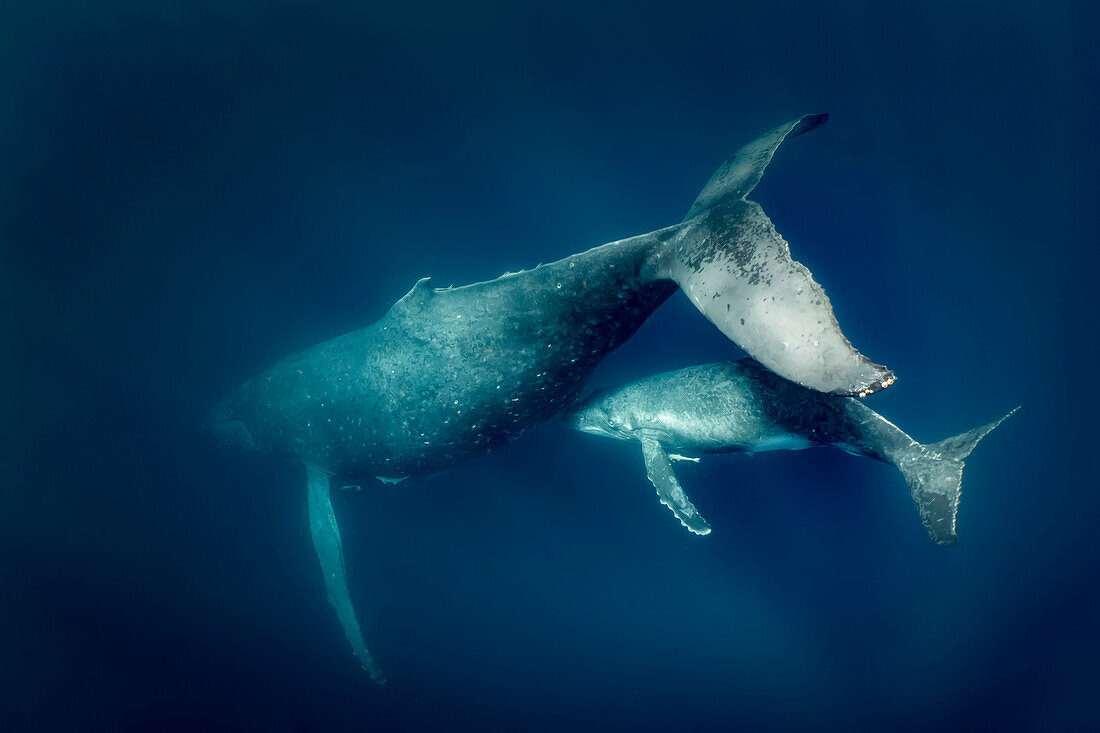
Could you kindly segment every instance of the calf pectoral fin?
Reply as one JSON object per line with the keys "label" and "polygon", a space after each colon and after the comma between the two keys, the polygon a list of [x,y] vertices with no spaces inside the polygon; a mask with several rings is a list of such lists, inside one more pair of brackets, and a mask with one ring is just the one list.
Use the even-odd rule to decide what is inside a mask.
{"label": "calf pectoral fin", "polygon": [[384,684],[385,680],[365,644],[348,589],[340,532],[331,502],[330,475],[317,467],[306,464],[309,516],[312,537],[324,577],[329,602],[335,610],[346,636],[362,666],[375,681]]}
{"label": "calf pectoral fin", "polygon": [[641,439],[642,448],[648,476],[657,491],[661,503],[668,507],[685,527],[692,532],[701,535],[709,534],[712,528],[702,517],[683,491],[673,471],[668,454],[657,440],[647,437]]}

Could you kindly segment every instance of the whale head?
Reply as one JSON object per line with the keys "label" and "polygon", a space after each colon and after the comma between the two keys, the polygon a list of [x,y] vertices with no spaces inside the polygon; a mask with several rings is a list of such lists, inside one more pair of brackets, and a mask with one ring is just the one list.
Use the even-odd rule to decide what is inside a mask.
{"label": "whale head", "polygon": [[585,433],[623,440],[628,440],[632,438],[632,426],[629,419],[619,414],[605,401],[606,393],[596,393],[579,404],[567,414],[566,419],[570,427]]}
{"label": "whale head", "polygon": [[207,420],[206,427],[220,445],[228,447],[242,447],[251,450],[257,450],[258,446],[243,417],[241,406],[240,388],[223,398],[211,411]]}

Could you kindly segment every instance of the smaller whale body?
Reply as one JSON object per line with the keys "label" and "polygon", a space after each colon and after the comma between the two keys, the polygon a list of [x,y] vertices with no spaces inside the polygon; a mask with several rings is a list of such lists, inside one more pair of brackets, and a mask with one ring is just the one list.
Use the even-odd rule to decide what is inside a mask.
{"label": "smaller whale body", "polygon": [[826,294],[806,267],[792,258],[788,246],[759,205],[748,199],[779,146],[786,140],[822,126],[828,115],[814,114],[791,120],[748,143],[718,168],[680,223],[594,248],[536,268],[461,287],[435,288],[424,277],[377,322],[284,358],[231,392],[213,411],[209,425],[226,442],[299,460],[304,467],[312,537],[332,604],[361,665],[379,682],[383,677],[367,647],[351,601],[331,493],[373,477],[388,483],[439,473],[459,461],[509,442],[537,423],[559,414],[579,398],[584,382],[603,358],[627,340],[678,287],[722,333],[766,366],[813,390],[859,396],[891,386],[894,373],[860,354],[843,335]]}
{"label": "smaller whale body", "polygon": [[778,377],[750,359],[696,366],[646,378],[621,387],[595,392],[567,415],[572,427],[590,434],[640,443],[648,476],[662,501],[688,530],[704,536],[712,529],[686,495],[673,471],[672,460],[698,461],[700,455],[733,452],[755,452],[828,446],[891,464],[903,474],[930,537],[939,545],[953,545],[957,542],[956,521],[965,459],[985,436],[1019,408],[1000,419],[936,443],[921,444],[857,399],[820,393]]}

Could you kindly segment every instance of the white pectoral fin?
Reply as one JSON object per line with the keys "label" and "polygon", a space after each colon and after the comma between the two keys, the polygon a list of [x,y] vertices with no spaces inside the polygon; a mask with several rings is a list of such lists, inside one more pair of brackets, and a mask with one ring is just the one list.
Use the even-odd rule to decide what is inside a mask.
{"label": "white pectoral fin", "polygon": [[668,507],[686,528],[696,534],[705,535],[710,533],[711,527],[702,517],[686,495],[675,476],[668,454],[657,440],[644,436],[641,441],[648,477],[656,489],[661,503]]}
{"label": "white pectoral fin", "polygon": [[340,532],[331,502],[330,475],[317,467],[306,464],[307,478],[309,517],[312,538],[324,578],[329,601],[335,610],[346,636],[362,666],[375,681],[384,684],[385,680],[365,644],[348,588]]}

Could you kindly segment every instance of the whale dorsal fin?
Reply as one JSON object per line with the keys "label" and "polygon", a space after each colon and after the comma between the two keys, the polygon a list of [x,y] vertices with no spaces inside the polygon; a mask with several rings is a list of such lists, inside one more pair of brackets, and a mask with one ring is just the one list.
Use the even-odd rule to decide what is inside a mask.
{"label": "whale dorsal fin", "polygon": [[828,119],[828,114],[809,114],[780,126],[756,139],[743,147],[721,165],[706,184],[684,219],[688,220],[726,197],[744,198],[756,187],[775,152],[785,139],[807,132],[825,123]]}
{"label": "whale dorsal fin", "polygon": [[705,535],[710,533],[711,527],[702,517],[686,495],[673,472],[669,457],[663,446],[656,439],[649,437],[641,437],[641,443],[648,476],[657,491],[661,503],[668,507],[686,528],[696,534]]}
{"label": "whale dorsal fin", "polygon": [[431,286],[431,277],[425,277],[419,279],[413,286],[410,291],[395,303],[390,310],[401,310],[410,311],[413,313],[419,312],[426,302],[435,295],[435,289]]}
{"label": "whale dorsal fin", "polygon": [[311,464],[306,464],[309,514],[312,538],[320,563],[325,582],[329,602],[334,608],[347,638],[362,666],[378,682],[384,684],[385,680],[365,644],[348,588],[340,532],[331,502],[331,487],[330,474]]}

